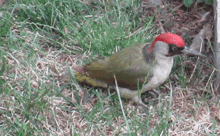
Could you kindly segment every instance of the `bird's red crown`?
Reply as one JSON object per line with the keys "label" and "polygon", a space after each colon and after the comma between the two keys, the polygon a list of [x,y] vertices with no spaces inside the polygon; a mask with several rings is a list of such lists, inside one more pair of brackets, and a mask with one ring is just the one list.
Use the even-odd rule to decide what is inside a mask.
{"label": "bird's red crown", "polygon": [[150,49],[149,47],[149,51],[150,53],[154,45],[157,41],[161,41],[166,43],[169,44],[174,44],[178,47],[184,47],[185,45],[185,43],[183,39],[179,36],[175,34],[171,33],[166,33],[162,34],[156,37],[154,41],[152,43]]}

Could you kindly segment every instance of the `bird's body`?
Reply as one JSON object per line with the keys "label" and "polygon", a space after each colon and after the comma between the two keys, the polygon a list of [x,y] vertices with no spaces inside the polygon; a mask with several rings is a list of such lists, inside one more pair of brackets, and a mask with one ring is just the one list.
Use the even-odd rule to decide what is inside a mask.
{"label": "bird's body", "polygon": [[[137,89],[137,83],[138,79],[141,85],[145,81],[145,77],[149,76],[150,77],[149,73],[152,73],[149,71],[151,71],[145,60],[143,56],[143,46],[149,46],[144,44],[140,44],[138,45],[134,45],[124,49],[114,54],[110,57],[103,60],[99,60],[92,62],[89,64],[85,66],[87,71],[87,75],[97,80],[102,81],[110,85],[114,85],[115,84],[115,80],[113,75],[115,75],[119,86],[128,88],[133,89]],[[119,57],[122,55],[124,57]],[[93,86],[98,86],[94,84]],[[130,61],[133,60],[135,61]]]}
{"label": "bird's body", "polygon": [[114,54],[110,57],[103,60],[102,59],[94,61],[87,65],[79,72],[75,74],[76,78],[79,82],[86,82],[91,85],[97,87],[106,87],[110,86],[115,87],[115,78],[116,78],[119,88],[120,93],[123,98],[131,99],[139,104],[139,94],[155,88],[162,84],[169,76],[173,65],[173,59],[175,55],[180,54],[180,52],[184,50],[184,42],[181,37],[171,33],[167,33],[159,36],[155,38],[154,42],[150,45],[151,44],[140,44],[131,46],[120,51]]}

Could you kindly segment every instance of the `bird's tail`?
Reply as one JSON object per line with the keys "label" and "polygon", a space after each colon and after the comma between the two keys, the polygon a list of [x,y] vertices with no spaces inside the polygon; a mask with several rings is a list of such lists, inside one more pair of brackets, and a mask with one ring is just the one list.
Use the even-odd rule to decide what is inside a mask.
{"label": "bird's tail", "polygon": [[77,72],[76,74],[75,72],[75,77],[78,82],[82,83],[86,83],[91,85],[95,87],[100,87],[107,88],[108,87],[107,83],[97,80],[83,73]]}

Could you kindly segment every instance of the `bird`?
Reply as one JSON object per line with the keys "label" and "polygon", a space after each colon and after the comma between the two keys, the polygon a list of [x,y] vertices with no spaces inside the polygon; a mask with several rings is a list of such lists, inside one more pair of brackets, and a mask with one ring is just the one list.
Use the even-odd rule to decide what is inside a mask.
{"label": "bird", "polygon": [[203,57],[206,56],[190,48],[185,46],[184,40],[178,35],[171,33],[163,33],[156,37],[151,44],[147,43],[136,44],[129,47],[123,49],[115,53],[111,56],[104,59],[100,59],[93,61],[88,64],[77,69],[75,75],[76,80],[81,83],[85,82],[95,87],[99,87],[108,88],[108,87],[115,88],[115,81],[116,79],[121,98],[129,99],[136,103],[141,105],[146,106],[142,101],[140,97],[141,94],[148,91],[156,88],[166,81],[170,74],[173,66],[175,56],[183,54],[199,56]]}

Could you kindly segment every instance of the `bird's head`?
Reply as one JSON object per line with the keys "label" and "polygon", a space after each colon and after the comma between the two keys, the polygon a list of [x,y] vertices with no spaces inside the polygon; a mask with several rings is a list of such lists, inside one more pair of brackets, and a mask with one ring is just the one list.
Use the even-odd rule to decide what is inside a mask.
{"label": "bird's head", "polygon": [[185,43],[183,39],[179,36],[175,34],[169,33],[165,33],[156,37],[154,41],[152,43],[149,49],[149,53],[153,52],[157,52],[162,55],[167,57],[171,57],[177,55],[184,54],[200,56],[205,56],[200,53],[196,51],[185,46]]}

